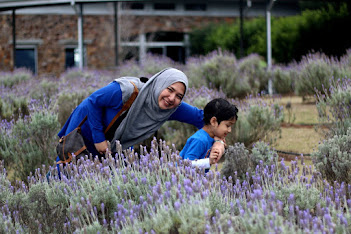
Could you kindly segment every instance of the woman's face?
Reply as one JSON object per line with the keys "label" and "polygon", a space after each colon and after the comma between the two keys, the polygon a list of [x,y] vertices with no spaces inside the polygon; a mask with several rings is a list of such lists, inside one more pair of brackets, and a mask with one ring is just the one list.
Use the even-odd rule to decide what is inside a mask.
{"label": "woman's face", "polygon": [[180,105],[181,102],[185,93],[185,86],[184,84],[180,82],[176,82],[169,86],[161,92],[158,99],[158,103],[160,108],[165,110],[174,108]]}

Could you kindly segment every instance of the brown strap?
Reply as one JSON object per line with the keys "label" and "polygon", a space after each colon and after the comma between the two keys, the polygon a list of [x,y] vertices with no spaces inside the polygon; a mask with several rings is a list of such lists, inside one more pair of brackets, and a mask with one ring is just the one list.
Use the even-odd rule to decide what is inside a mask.
{"label": "brown strap", "polygon": [[120,116],[123,112],[130,108],[130,107],[136,98],[138,94],[139,91],[136,86],[133,82],[129,82],[133,84],[134,88],[134,90],[131,96],[127,101],[122,107],[122,108],[115,116],[110,123],[106,129],[104,133],[106,134],[111,127],[112,127],[115,122]]}
{"label": "brown strap", "polygon": [[[71,162],[72,158],[72,154],[70,153],[68,153],[68,159],[64,158],[66,159],[63,161],[62,160],[57,162],[57,164],[66,163],[67,163]],[[83,152],[83,151],[87,149],[86,146],[83,146],[83,147],[74,153],[75,156],[76,154],[76,156]]]}
{"label": "brown strap", "polygon": [[79,129],[84,123],[87,119],[87,114],[85,117],[78,126]]}

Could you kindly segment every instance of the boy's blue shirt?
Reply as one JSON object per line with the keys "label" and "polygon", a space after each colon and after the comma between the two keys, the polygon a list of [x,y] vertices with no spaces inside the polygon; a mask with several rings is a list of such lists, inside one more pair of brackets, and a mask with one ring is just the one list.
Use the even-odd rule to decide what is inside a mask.
{"label": "boy's blue shirt", "polygon": [[188,139],[184,147],[180,153],[180,156],[184,159],[194,160],[201,159],[205,158],[206,155],[212,146],[214,142],[214,139],[210,137],[210,136],[205,130],[201,129],[200,129],[189,138]]}

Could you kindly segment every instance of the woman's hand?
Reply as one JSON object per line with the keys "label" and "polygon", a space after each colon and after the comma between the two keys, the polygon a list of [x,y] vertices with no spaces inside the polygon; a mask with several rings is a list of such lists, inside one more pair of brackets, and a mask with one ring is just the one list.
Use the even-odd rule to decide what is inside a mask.
{"label": "woman's hand", "polygon": [[96,143],[94,144],[97,151],[101,154],[107,153],[106,152],[108,149],[108,145],[106,139],[105,141],[98,143]]}

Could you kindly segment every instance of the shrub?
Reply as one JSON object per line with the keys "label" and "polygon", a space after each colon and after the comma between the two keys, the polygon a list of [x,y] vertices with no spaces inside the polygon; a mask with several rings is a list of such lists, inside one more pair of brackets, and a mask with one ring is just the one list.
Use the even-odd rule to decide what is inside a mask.
{"label": "shrub", "polygon": [[20,83],[28,80],[32,78],[32,74],[29,70],[21,68],[22,69],[17,69],[14,71],[10,73],[0,73],[0,86],[5,86],[3,87],[11,88],[16,85]]}
{"label": "shrub", "polygon": [[6,165],[11,165],[14,171],[14,177],[25,181],[28,175],[43,164],[48,165],[52,164],[54,161],[56,152],[54,150],[58,140],[56,135],[59,127],[56,114],[45,112],[37,112],[32,114],[24,119],[20,119],[16,122],[2,122],[0,130],[0,158],[5,159]]}
{"label": "shrub", "polygon": [[47,99],[55,99],[55,98],[59,91],[59,85],[57,81],[51,81],[47,79],[44,79],[40,81],[39,85],[38,85],[34,87],[30,91],[31,95],[30,93],[31,98],[43,101],[47,101]]}
{"label": "shrub", "polygon": [[[317,92],[316,98],[317,100],[316,107],[317,107],[320,126],[319,130],[324,131],[327,137],[337,135],[344,135],[347,133],[347,129],[351,126],[351,80],[346,78],[347,79],[340,79],[334,82],[331,82],[329,92],[325,91],[324,94],[321,92]],[[325,132],[326,128],[328,130]]]}
{"label": "shrub", "polygon": [[[6,171],[0,162],[0,206],[3,214],[0,220],[0,228],[6,226],[3,230],[30,233],[50,232],[77,233],[83,232],[120,233],[154,233],[215,233],[242,232],[255,233],[260,232],[289,233],[322,232],[326,230],[332,232],[349,233],[351,216],[347,211],[350,207],[350,191],[345,183],[333,183],[332,187],[316,173],[303,173],[300,178],[298,168],[293,161],[291,170],[282,163],[279,170],[261,164],[251,173],[246,173],[245,179],[240,181],[239,177],[224,179],[219,172],[210,171],[205,174],[203,169],[191,167],[189,160],[181,160],[175,150],[162,142],[153,141],[149,152],[141,145],[139,154],[132,150],[121,151],[121,145],[118,145],[118,153],[114,158],[110,155],[100,160],[87,156],[78,159],[74,157],[72,162],[62,169],[61,180],[57,176],[56,167],[49,168],[50,174],[48,184],[46,175],[47,167],[38,168],[33,175],[29,177],[28,184],[18,181],[13,186],[6,178]],[[246,163],[245,157],[248,153],[244,145],[236,144],[233,152]]]}
{"label": "shrub", "polygon": [[72,93],[61,92],[59,96],[58,97],[56,105],[58,108],[58,123],[59,121],[61,127],[63,126],[69,117],[72,112],[85,98],[89,96],[90,92],[87,90],[79,90],[79,92],[70,92]]}
{"label": "shrub", "polygon": [[278,155],[276,151],[272,149],[270,145],[262,141],[261,141],[254,143],[251,154],[251,158],[254,168],[262,163],[263,166],[266,166],[277,165],[279,155],[278,157]]}
{"label": "shrub", "polygon": [[325,178],[331,183],[335,181],[350,183],[351,181],[351,155],[350,151],[351,145],[351,129],[350,127],[345,135],[336,135],[333,137],[325,140],[318,146],[318,150],[312,153],[312,156],[315,167],[322,175]]}
{"label": "shrub", "polygon": [[304,57],[299,64],[299,70],[298,79],[296,82],[296,90],[297,94],[303,97],[314,95],[317,90],[323,93],[329,91],[331,81],[341,78],[343,78],[346,73],[345,72],[336,60],[329,58],[323,54],[315,53],[317,54],[310,54]]}
{"label": "shrub", "polygon": [[197,87],[205,82],[206,86],[210,88],[214,88],[218,90],[222,90],[228,98],[241,97],[245,96],[249,93],[255,92],[254,87],[251,87],[250,82],[249,73],[244,59],[242,69],[248,74],[240,73],[236,59],[234,55],[228,52],[224,52],[220,51],[214,51],[205,57],[201,57],[197,59],[190,60],[187,65],[187,72],[191,85]]}
{"label": "shrub", "polygon": [[276,93],[283,94],[281,95],[288,94],[293,94],[294,92],[294,82],[293,77],[294,77],[289,70],[284,67],[277,66],[273,68],[271,72],[271,75],[273,79],[273,87]]}
{"label": "shrub", "polygon": [[0,119],[4,119],[8,121],[12,120],[10,119],[16,120],[27,115],[29,115],[29,110],[27,98],[23,97],[19,97],[11,94],[7,96],[4,96],[2,99],[0,96]]}
{"label": "shrub", "polygon": [[248,97],[245,101],[235,102],[239,110],[238,115],[238,119],[233,130],[227,137],[227,143],[232,144],[235,142],[239,142],[244,143],[245,147],[251,148],[252,144],[257,141],[262,140],[268,142],[272,144],[274,143],[278,133],[280,133],[280,125],[284,118],[283,113],[283,107],[273,102],[270,104],[261,98],[257,97]]}
{"label": "shrub", "polygon": [[268,75],[266,69],[266,64],[263,58],[257,54],[251,54],[248,56],[243,58],[238,61],[238,69],[241,76],[247,76],[248,78],[251,89],[251,92],[256,93],[260,92],[264,90],[268,90]]}
{"label": "shrub", "polygon": [[249,152],[246,148],[244,144],[240,143],[235,143],[234,145],[230,145],[226,150],[224,156],[225,160],[222,167],[221,171],[221,175],[226,177],[227,178],[232,177],[235,182],[238,179],[244,179],[247,177],[246,172],[251,173],[252,171],[252,163]]}

